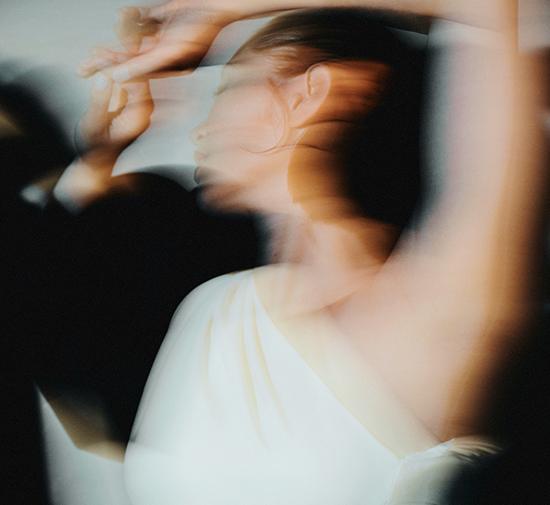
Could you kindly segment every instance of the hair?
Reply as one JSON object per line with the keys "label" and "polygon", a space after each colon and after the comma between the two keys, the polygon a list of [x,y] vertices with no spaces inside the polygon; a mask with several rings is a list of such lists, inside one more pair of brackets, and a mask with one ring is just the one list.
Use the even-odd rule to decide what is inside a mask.
{"label": "hair", "polygon": [[392,76],[380,102],[341,142],[341,158],[345,167],[344,179],[346,192],[359,206],[363,214],[371,218],[403,227],[409,220],[420,198],[420,182],[418,132],[422,59],[412,53],[385,27],[375,21],[363,11],[352,9],[299,10],[274,18],[240,47],[229,63],[235,62],[249,51],[269,55],[274,61],[273,72],[275,80],[287,79],[305,73],[312,65],[331,62],[373,61],[386,64],[392,68]]}

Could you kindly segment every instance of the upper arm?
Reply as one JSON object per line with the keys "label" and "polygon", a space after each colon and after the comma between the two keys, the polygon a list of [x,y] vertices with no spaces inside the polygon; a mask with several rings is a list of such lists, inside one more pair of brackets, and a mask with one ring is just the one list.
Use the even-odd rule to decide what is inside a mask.
{"label": "upper arm", "polygon": [[529,253],[535,239],[532,221],[540,210],[540,196],[543,185],[536,149],[537,132],[533,121],[535,104],[531,88],[536,80],[518,58],[510,35],[443,22],[431,42],[437,44],[428,79],[433,78],[439,89],[431,89],[432,95],[424,137],[434,193],[429,208],[413,238],[405,239],[392,261],[405,264],[409,282],[408,289],[420,296],[482,302],[516,300],[523,292],[530,265]]}

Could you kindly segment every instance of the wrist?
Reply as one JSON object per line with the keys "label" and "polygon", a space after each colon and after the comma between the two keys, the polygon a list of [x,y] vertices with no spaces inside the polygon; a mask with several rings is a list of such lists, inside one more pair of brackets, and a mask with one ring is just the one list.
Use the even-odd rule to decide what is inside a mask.
{"label": "wrist", "polygon": [[98,173],[108,173],[110,174],[118,158],[124,149],[122,148],[108,147],[103,146],[99,148],[92,149],[79,156],[79,161]]}
{"label": "wrist", "polygon": [[95,171],[84,162],[81,158],[77,158],[67,167],[54,188],[52,193],[56,201],[72,213],[76,214],[88,205],[97,185],[96,175]]}
{"label": "wrist", "polygon": [[94,202],[108,193],[113,185],[111,173],[114,166],[114,162],[111,157],[104,153],[88,153],[82,157],[75,159],[65,170],[59,179],[52,192],[55,199],[64,207],[72,213],[76,214]]}

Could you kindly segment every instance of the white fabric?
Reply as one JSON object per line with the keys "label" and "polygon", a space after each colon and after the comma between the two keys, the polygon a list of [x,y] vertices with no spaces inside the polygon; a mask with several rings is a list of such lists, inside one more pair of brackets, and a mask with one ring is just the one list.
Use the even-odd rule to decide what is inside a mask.
{"label": "white fabric", "polygon": [[[196,289],[178,310],[155,363],[142,400],[125,460],[126,485],[133,505],[170,504],[203,505],[293,505],[357,505],[442,503],[446,484],[460,463],[451,441],[401,458],[390,450],[349,410],[273,323],[256,293],[253,271],[218,277]],[[420,438],[427,435],[415,428]]]}
{"label": "white fabric", "polygon": [[43,436],[47,479],[49,490],[50,505],[130,505],[125,488],[123,476],[123,464],[88,452],[77,448],[72,441],[58,418],[46,399],[39,390],[38,394]]}
{"label": "white fabric", "polygon": [[[256,291],[253,271],[222,276],[197,288],[178,309],[155,363],[145,391],[123,465],[76,448],[45,398],[40,394],[49,485],[53,505],[309,505],[447,505],[449,488],[464,466],[478,463],[482,455],[494,453],[494,447],[479,439],[462,439],[438,444],[404,406],[397,405],[397,400],[373,373],[358,373],[356,362],[337,346],[327,345],[326,331],[312,320],[313,333],[319,336],[319,348],[327,351],[314,353],[307,339],[296,347],[274,325]],[[403,455],[403,451],[430,443],[434,446]]]}

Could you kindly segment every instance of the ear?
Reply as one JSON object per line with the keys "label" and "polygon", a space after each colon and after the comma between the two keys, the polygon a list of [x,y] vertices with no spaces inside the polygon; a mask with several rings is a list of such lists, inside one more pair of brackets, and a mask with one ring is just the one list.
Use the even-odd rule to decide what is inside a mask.
{"label": "ear", "polygon": [[290,127],[295,128],[306,126],[320,109],[328,95],[331,87],[331,75],[328,67],[322,64],[316,64],[309,68],[306,73],[294,78],[289,90],[287,98],[288,110],[288,123]]}

